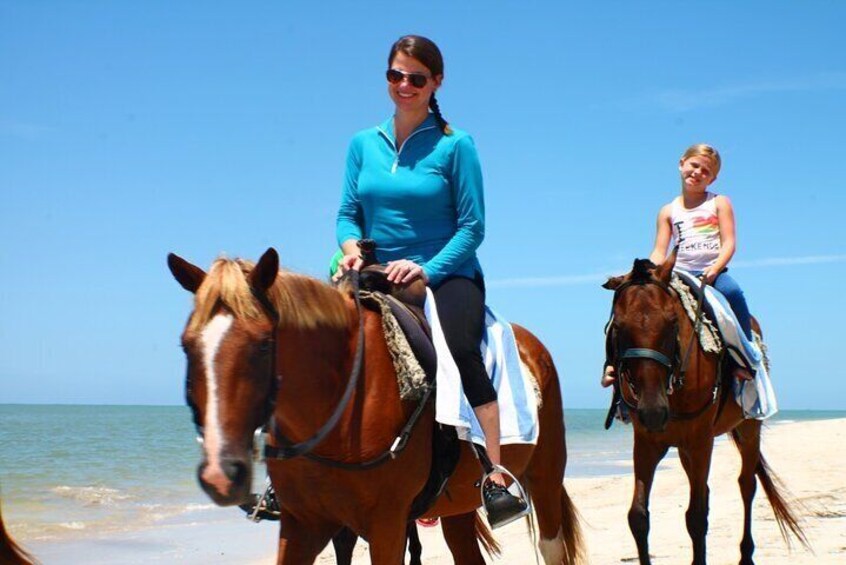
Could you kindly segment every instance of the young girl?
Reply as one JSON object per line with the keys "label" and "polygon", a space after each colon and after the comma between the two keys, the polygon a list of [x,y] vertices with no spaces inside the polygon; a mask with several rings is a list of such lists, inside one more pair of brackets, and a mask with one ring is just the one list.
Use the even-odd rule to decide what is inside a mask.
{"label": "young girl", "polygon": [[[726,297],[747,339],[752,340],[751,317],[743,292],[737,283],[727,272],[727,266],[736,249],[735,222],[733,209],[728,196],[714,194],[706,190],[717,178],[721,165],[720,155],[711,145],[697,144],[689,147],[682,156],[679,163],[682,193],[660,209],[657,220],[657,229],[654,248],[649,259],[658,266],[664,261],[671,244],[679,246],[675,268],[703,278],[704,282],[712,286]],[[606,366],[601,385],[608,387],[614,381],[614,368]],[[735,368],[734,375],[739,378],[749,379],[753,376],[744,368]]]}
{"label": "young girl", "polygon": [[[484,326],[485,285],[476,251],[484,238],[484,203],[481,169],[473,140],[467,133],[450,127],[442,115],[435,95],[443,81],[444,65],[440,51],[432,41],[420,36],[403,36],[391,47],[386,74],[388,94],[394,106],[394,114],[380,126],[357,133],[349,148],[342,201],[337,218],[337,240],[344,254],[339,263],[341,273],[362,265],[357,242],[364,237],[377,241],[376,258],[387,265],[388,280],[401,285],[420,278],[433,290],[445,339],[459,369],[464,391],[484,432],[487,453],[493,464],[500,464],[500,427],[497,395],[486,372],[480,349]],[[495,472],[484,486],[484,501],[492,527],[502,525],[524,513],[527,503],[507,492],[503,475]]]}

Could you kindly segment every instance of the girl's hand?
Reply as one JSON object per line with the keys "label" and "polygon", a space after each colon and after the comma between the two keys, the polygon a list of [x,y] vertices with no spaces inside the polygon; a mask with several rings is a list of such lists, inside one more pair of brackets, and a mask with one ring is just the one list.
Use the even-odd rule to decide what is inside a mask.
{"label": "girl's hand", "polygon": [[356,253],[357,254],[348,254],[343,257],[338,264],[338,268],[332,280],[338,281],[347,272],[351,270],[359,271],[363,265],[363,261],[360,255]]}
{"label": "girl's hand", "polygon": [[386,267],[385,271],[388,281],[397,284],[407,284],[418,278],[422,279],[424,283],[428,283],[428,279],[421,266],[410,260],[399,260],[389,262]]}
{"label": "girl's hand", "polygon": [[720,273],[712,269],[709,268],[702,272],[702,276],[703,282],[709,285],[713,285],[714,281]]}

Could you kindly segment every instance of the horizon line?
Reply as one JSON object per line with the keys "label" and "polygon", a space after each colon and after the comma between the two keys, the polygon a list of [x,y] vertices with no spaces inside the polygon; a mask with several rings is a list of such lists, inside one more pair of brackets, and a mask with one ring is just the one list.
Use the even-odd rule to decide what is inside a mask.
{"label": "horizon line", "polygon": [[[603,273],[590,273],[592,274],[560,275],[498,279],[486,281],[486,286],[493,288],[534,288],[554,286],[571,286],[585,284],[602,283],[614,274]],[[846,254],[834,254],[830,255],[813,255],[797,257],[777,257],[747,260],[742,260],[732,263],[732,268],[743,269],[779,266],[789,266],[832,263],[846,262]]]}

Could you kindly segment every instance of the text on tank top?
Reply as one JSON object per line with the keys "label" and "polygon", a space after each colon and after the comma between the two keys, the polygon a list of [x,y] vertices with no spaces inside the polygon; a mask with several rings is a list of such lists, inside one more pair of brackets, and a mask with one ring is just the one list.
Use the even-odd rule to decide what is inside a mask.
{"label": "text on tank top", "polygon": [[720,252],[720,233],[716,205],[716,195],[708,191],[705,202],[694,208],[688,209],[683,206],[683,198],[679,197],[673,200],[671,207],[671,219],[673,242],[671,246],[679,245],[675,268],[693,272],[703,271],[715,262]]}

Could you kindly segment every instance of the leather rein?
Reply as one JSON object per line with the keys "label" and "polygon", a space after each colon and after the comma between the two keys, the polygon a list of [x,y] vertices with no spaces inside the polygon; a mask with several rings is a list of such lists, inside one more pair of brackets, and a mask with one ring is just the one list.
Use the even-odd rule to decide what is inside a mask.
{"label": "leather rein", "polygon": [[[276,372],[277,348],[276,332],[272,332],[271,342],[272,368],[273,382],[264,411],[264,419],[269,436],[279,445],[264,445],[264,458],[287,460],[302,456],[325,465],[348,470],[363,470],[372,468],[395,458],[404,450],[411,434],[434,390],[434,386],[428,387],[408,421],[389,448],[376,457],[365,461],[352,463],[330,459],[310,452],[335,428],[346,409],[357,386],[362,371],[365,338],[364,321],[359,293],[359,272],[351,270],[346,275],[350,284],[359,320],[357,343],[352,366],[345,390],[334,411],[320,429],[309,438],[298,443],[294,443],[279,430],[274,417],[276,396],[282,376]],[[252,289],[253,294],[273,323],[275,329],[278,324],[279,315],[275,307],[264,293]]]}
{"label": "leather rein", "polygon": [[[620,353],[615,335],[613,341],[617,352],[615,368],[618,379],[614,381],[615,392],[629,409],[636,410],[639,401],[637,388],[625,366],[625,361],[631,359],[647,360],[660,364],[666,371],[666,390],[669,397],[674,391],[683,389],[687,370],[694,343],[698,336],[702,321],[702,311],[706,284],[703,280],[700,290],[695,315],[694,328],[680,363],[676,347],[670,355],[652,348],[628,348]],[[691,412],[670,412],[670,420],[690,420],[696,418],[710,408],[717,401],[721,378],[718,371],[713,388],[711,399],[701,407]],[[629,287],[652,285],[658,286],[674,300],[679,298],[669,285],[654,279],[628,281],[619,286],[615,291],[612,307],[613,318],[613,308],[622,292]],[[635,400],[629,400],[620,383],[624,381]],[[679,329],[676,323],[674,344],[679,344]]]}

